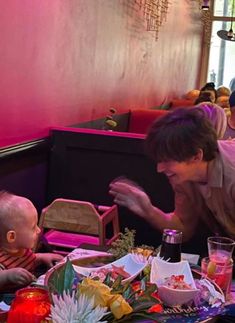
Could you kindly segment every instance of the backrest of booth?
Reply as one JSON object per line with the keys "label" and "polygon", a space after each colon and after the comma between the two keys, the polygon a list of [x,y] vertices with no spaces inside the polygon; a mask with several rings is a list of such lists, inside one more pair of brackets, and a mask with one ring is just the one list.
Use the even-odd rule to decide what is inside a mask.
{"label": "backrest of booth", "polygon": [[138,109],[136,110],[132,110],[130,111],[128,131],[134,133],[140,133],[145,134],[148,130],[148,129],[155,120],[169,113],[167,110],[160,110],[142,109]]}
{"label": "backrest of booth", "polygon": [[[157,173],[155,163],[146,156],[144,150],[144,136],[142,135],[120,132],[113,132],[98,130],[71,128],[54,128],[51,133],[52,137],[52,144],[50,164],[48,195],[48,204],[53,200],[60,197],[88,201],[95,204],[112,205],[113,201],[108,192],[110,182],[119,176],[124,176],[138,183],[149,195],[154,204],[167,212],[172,211],[174,206],[174,195],[170,185],[166,177],[162,174]],[[158,246],[161,241],[161,235],[146,222],[142,220],[126,209],[123,208],[119,210],[120,216],[120,222],[122,230],[126,227],[137,230],[137,242]]]}

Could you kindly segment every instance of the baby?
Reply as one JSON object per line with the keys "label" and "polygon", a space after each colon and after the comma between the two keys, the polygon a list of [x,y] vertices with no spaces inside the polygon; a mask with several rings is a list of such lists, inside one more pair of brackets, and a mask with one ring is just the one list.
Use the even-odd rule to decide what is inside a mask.
{"label": "baby", "polygon": [[49,267],[53,266],[53,262],[62,260],[63,256],[51,253],[33,253],[32,249],[35,245],[38,239],[40,233],[40,229],[37,225],[38,219],[37,211],[31,201],[23,197],[14,195],[7,192],[0,192],[0,289],[3,290],[7,288],[26,286],[34,280],[33,270],[39,265],[43,263]]}

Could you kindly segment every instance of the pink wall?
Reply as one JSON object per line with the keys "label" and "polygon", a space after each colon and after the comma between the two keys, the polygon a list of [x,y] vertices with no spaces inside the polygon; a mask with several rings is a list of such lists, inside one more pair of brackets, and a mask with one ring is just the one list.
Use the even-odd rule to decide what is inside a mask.
{"label": "pink wall", "polygon": [[188,90],[196,87],[201,53],[201,27],[197,2],[192,6],[192,1],[182,0],[172,0],[167,22],[161,28],[159,39],[156,43],[154,32],[146,31],[144,20],[133,0],[9,0],[0,2],[0,68],[1,72],[0,87],[0,147],[47,136],[50,126],[60,126],[73,124],[105,116],[111,106],[116,108],[120,114],[130,108],[147,108],[174,97],[180,96]]}

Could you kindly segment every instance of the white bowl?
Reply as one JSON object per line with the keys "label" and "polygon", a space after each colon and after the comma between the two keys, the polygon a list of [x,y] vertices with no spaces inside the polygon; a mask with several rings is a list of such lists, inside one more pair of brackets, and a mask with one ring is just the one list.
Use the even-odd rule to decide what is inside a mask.
{"label": "white bowl", "polygon": [[174,289],[164,286],[159,286],[158,289],[158,293],[160,298],[163,302],[165,304],[169,306],[174,306],[181,305],[185,304],[194,299],[199,291],[200,290],[195,289],[191,290],[184,290]]}
{"label": "white bowl", "polygon": [[[188,261],[183,261],[176,263],[170,263],[163,260],[157,257],[155,257],[152,262],[151,272],[150,277],[150,283],[156,283],[158,287],[158,291],[160,299],[167,305],[170,306],[182,305],[194,299],[199,291],[196,287]],[[192,287],[192,289],[184,290],[170,288],[163,285],[165,279],[170,277],[173,275],[184,275],[184,281]]]}
{"label": "white bowl", "polygon": [[127,278],[122,280],[122,283],[130,282],[145,268],[148,263],[146,260],[141,261],[131,254],[127,254],[127,255],[109,264],[99,267],[94,268],[90,268],[78,266],[73,265],[75,271],[86,276],[88,276],[92,273],[104,268],[107,269],[112,268],[111,264],[112,265],[118,266],[124,266],[124,270],[131,276]]}

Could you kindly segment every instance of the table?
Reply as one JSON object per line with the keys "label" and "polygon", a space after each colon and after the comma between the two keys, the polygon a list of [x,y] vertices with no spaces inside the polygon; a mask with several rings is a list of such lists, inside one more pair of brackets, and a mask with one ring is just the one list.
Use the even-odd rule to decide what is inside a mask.
{"label": "table", "polygon": [[[77,248],[79,249],[75,249],[71,254],[70,252],[69,257],[71,260],[80,257],[88,257],[101,255],[101,256],[109,254],[106,252],[102,252],[93,250],[85,249]],[[235,303],[235,280],[233,283],[232,290],[232,294],[231,303]],[[216,318],[212,318],[205,321],[200,321],[205,323],[206,322],[211,323],[216,322]],[[150,321],[143,320],[142,323],[150,323]],[[235,316],[234,318],[234,323],[235,321]],[[151,322],[153,322],[152,320]]]}
{"label": "table", "polygon": [[[103,256],[108,255],[108,253],[104,251],[91,250],[87,249],[77,248],[68,255],[68,256],[70,260],[80,258],[84,258],[94,256]],[[232,286],[231,291],[232,291],[231,295],[231,299],[230,303],[234,303],[235,305],[235,282],[234,280]],[[0,322],[6,322],[6,313],[1,313],[0,311]],[[38,278],[37,284],[44,284],[44,281],[45,275],[42,276]],[[201,321],[201,323],[206,323],[204,322],[210,323],[208,322],[212,323],[216,322],[216,318],[212,318],[205,321]],[[145,321],[142,321],[142,323],[150,323],[150,321]],[[234,323],[235,321],[235,315],[234,317]]]}

